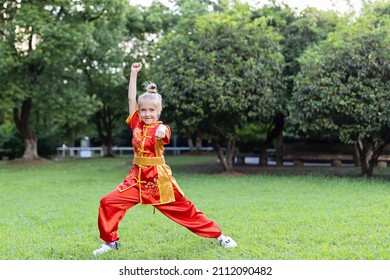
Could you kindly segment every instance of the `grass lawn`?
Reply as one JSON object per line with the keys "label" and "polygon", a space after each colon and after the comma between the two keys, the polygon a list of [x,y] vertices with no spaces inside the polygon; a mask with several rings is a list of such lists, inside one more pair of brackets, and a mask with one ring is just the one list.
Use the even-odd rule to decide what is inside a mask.
{"label": "grass lawn", "polygon": [[[228,250],[219,246],[215,240],[202,238],[171,221],[157,211],[153,214],[153,207],[138,205],[128,211],[119,228],[120,250],[103,255],[97,259],[123,260],[339,260],[390,260],[390,188],[388,179],[383,177],[369,180],[352,176],[329,176],[320,172],[308,175],[294,174],[294,168],[287,173],[270,174],[265,172],[237,173],[228,175],[216,171],[215,157],[169,156],[167,161],[186,196],[202,211],[221,226],[225,234],[232,236],[239,243],[237,248]],[[130,168],[129,159],[123,158],[71,160],[30,165],[10,163],[0,163],[0,220],[1,260],[93,260],[98,258],[91,254],[101,243],[97,227],[97,214],[100,198],[112,190],[123,180]]]}

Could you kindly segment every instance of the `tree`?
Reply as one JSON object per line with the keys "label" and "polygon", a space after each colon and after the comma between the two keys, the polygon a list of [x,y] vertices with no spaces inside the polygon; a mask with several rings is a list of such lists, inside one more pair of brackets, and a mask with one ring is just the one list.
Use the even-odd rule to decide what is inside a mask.
{"label": "tree", "polygon": [[[264,120],[271,117],[277,105],[278,95],[281,91],[280,77],[283,67],[283,57],[280,52],[279,35],[267,26],[265,21],[261,18],[252,21],[249,5],[236,5],[233,9],[222,12],[213,12],[200,17],[181,21],[179,28],[163,37],[159,44],[160,56],[153,70],[155,74],[155,80],[159,83],[165,102],[165,108],[170,108],[174,115],[174,121],[178,127],[197,128],[214,147],[225,171],[231,171],[235,146],[237,128],[243,125],[247,120],[255,117]],[[222,154],[225,147],[226,155]]]}
{"label": "tree", "polygon": [[[89,114],[93,113],[95,99],[84,95],[83,84],[77,71],[73,64],[79,56],[86,30],[80,19],[80,8],[83,2],[61,1],[13,1],[3,1],[0,12],[2,19],[0,27],[1,71],[0,84],[2,107],[12,110],[16,127],[24,139],[25,145],[24,159],[30,160],[39,158],[37,150],[37,137],[32,124],[32,115],[37,111],[33,104],[46,104],[40,107],[44,110],[43,116],[46,120],[61,121],[67,118],[74,108],[72,101],[77,101],[76,107],[82,104],[86,106],[79,106],[79,113],[83,114],[83,119],[79,118],[77,123],[86,122]],[[53,103],[57,106],[50,107]]]}
{"label": "tree", "polygon": [[[171,9],[157,1],[153,1],[149,8],[140,8],[141,13],[132,17],[129,21],[129,26],[135,26],[143,32],[144,36],[138,34],[131,39],[134,46],[132,53],[134,57],[146,63],[145,72],[145,76],[149,76],[153,79],[153,75],[148,75],[148,65],[155,63],[160,56],[158,49],[156,50],[155,46],[161,36],[168,32],[176,32],[176,30],[181,28],[178,22],[185,19],[188,22],[193,21],[198,17],[209,13],[213,11],[221,12],[229,8],[229,2],[235,3],[237,0],[174,0],[170,1]],[[182,129],[175,128],[175,132],[185,134],[187,138],[187,143],[191,150],[200,150],[202,143],[202,133],[197,129],[189,129],[189,126]],[[173,116],[176,113],[169,108],[164,108],[165,120],[170,122],[174,127]],[[196,134],[196,148],[195,146],[192,137]],[[144,80],[141,75],[141,85]]]}
{"label": "tree", "polygon": [[[282,77],[284,85],[284,93],[278,101],[278,107],[269,123],[262,124],[266,129],[266,134],[260,148],[261,158],[267,158],[266,149],[272,146],[275,141],[276,155],[276,162],[279,167],[283,164],[283,134],[285,131],[285,117],[288,116],[288,104],[291,99],[293,88],[294,79],[300,69],[297,59],[306,48],[322,40],[326,39],[327,35],[334,30],[337,24],[344,18],[335,12],[329,11],[321,11],[314,8],[308,8],[299,13],[286,5],[278,5],[272,4],[253,11],[253,18],[261,17],[265,17],[268,25],[276,29],[283,37],[281,43],[283,47],[282,52],[285,59],[285,66]],[[262,160],[261,164],[266,166],[267,162]]]}
{"label": "tree", "polygon": [[300,59],[301,71],[296,81],[296,85],[293,95],[293,103],[291,109],[291,118],[304,133],[318,133],[337,132],[342,142],[355,144],[360,155],[361,171],[364,176],[372,176],[375,164],[384,147],[390,140],[390,70],[389,66],[390,56],[389,48],[390,42],[390,19],[388,15],[380,16],[366,12],[354,22],[342,25],[322,43],[307,50]]}
{"label": "tree", "polygon": [[98,139],[101,144],[104,156],[113,156],[113,138],[114,130],[125,113],[126,105],[125,96],[127,82],[124,72],[126,68],[126,54],[123,45],[124,39],[127,33],[126,25],[128,12],[138,12],[133,9],[130,10],[127,1],[119,0],[114,1],[93,1],[93,5],[86,5],[83,12],[84,23],[89,33],[85,36],[83,47],[77,62],[78,69],[82,70],[86,93],[90,96],[95,96],[101,103],[92,118],[91,123],[95,124]]}

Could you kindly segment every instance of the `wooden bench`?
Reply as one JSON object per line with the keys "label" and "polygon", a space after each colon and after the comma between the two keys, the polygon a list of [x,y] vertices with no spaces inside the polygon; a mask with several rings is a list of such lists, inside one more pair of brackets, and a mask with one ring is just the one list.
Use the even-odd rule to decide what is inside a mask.
{"label": "wooden bench", "polygon": [[[349,154],[335,154],[313,153],[304,153],[300,154],[283,154],[283,161],[293,161],[294,166],[303,166],[303,162],[316,162],[314,163],[330,162],[332,166],[336,166],[334,167],[340,166],[344,163],[356,163],[353,155]],[[387,167],[390,160],[390,154],[380,155],[377,162],[377,167]]]}
{"label": "wooden bench", "polygon": [[288,154],[283,154],[283,160],[286,161],[292,161],[295,167],[296,166],[303,166],[305,162],[320,163],[326,163],[330,162],[332,167],[333,165],[334,167],[341,166],[343,162],[354,163],[354,159],[353,155],[349,154],[338,154],[312,153],[292,153]]}
{"label": "wooden bench", "polygon": [[[319,153],[312,152],[307,153],[287,153],[283,154],[283,162],[292,162],[294,166],[302,166],[306,163],[330,163],[332,166],[337,167],[342,166],[343,163],[350,163],[355,164],[355,157],[351,154],[345,154],[325,153],[317,152]],[[260,154],[240,153],[235,155],[236,164],[245,164],[245,158],[251,157],[254,158],[260,158]],[[377,167],[387,167],[390,160],[390,154],[388,154],[379,156],[377,163]],[[268,158],[274,158],[274,151],[267,151]]]}
{"label": "wooden bench", "polygon": [[390,163],[390,154],[385,154],[387,155],[380,155],[377,162],[377,166],[380,167],[387,167],[388,163],[389,161]]}

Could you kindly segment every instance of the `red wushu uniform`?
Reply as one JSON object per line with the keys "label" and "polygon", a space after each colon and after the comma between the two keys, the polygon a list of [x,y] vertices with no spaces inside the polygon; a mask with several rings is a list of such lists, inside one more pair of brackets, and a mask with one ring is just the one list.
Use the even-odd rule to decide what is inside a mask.
{"label": "red wushu uniform", "polygon": [[170,129],[166,124],[167,130],[165,138],[158,140],[155,136],[156,128],[163,123],[160,121],[147,125],[142,120],[137,109],[126,121],[132,130],[133,134],[132,144],[134,148],[134,156],[133,167],[120,185],[114,190],[102,198],[100,202],[98,224],[101,239],[107,242],[111,242],[119,240],[117,233],[119,223],[123,218],[127,210],[139,203],[147,205],[152,205],[169,218],[179,224],[185,227],[194,233],[201,236],[211,238],[218,238],[221,234],[221,229],[214,221],[210,220],[200,211],[196,209],[192,202],[186,199],[184,195],[173,176],[170,167],[165,164],[164,155],[164,145],[169,143],[170,139]]}

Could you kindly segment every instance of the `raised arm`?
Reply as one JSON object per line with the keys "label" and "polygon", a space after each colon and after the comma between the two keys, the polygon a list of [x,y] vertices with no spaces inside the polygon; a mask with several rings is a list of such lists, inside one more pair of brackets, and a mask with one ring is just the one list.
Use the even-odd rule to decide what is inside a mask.
{"label": "raised arm", "polygon": [[133,113],[137,108],[137,102],[136,98],[137,90],[137,77],[138,73],[142,68],[142,63],[138,62],[132,64],[131,69],[129,84],[128,90],[129,110],[129,114],[132,115]]}

